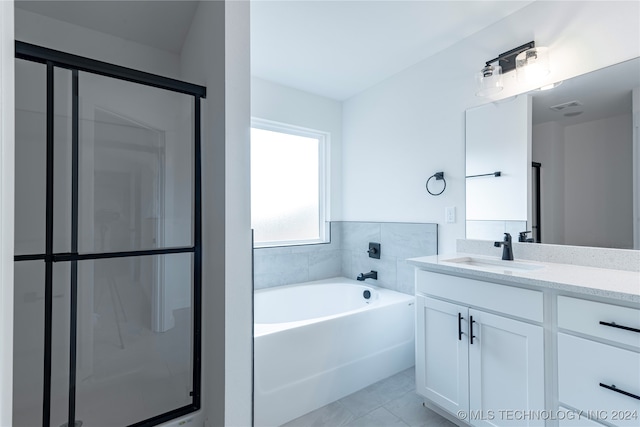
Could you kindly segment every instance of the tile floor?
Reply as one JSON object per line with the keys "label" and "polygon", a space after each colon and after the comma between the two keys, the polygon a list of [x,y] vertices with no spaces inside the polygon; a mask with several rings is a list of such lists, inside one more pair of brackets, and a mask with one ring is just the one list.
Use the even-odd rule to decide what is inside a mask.
{"label": "tile floor", "polygon": [[415,392],[415,371],[413,367],[332,403],[300,417],[289,422],[281,427],[401,427],[409,426],[418,427],[456,427],[454,424],[422,405],[422,400]]}

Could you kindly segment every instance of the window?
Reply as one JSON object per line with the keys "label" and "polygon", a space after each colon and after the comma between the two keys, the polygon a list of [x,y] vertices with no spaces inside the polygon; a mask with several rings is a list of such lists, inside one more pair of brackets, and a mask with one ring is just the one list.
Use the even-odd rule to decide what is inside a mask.
{"label": "window", "polygon": [[251,136],[251,182],[252,222],[255,246],[273,246],[328,242],[325,224],[326,155],[329,135],[321,132],[269,121],[254,119],[252,123]]}

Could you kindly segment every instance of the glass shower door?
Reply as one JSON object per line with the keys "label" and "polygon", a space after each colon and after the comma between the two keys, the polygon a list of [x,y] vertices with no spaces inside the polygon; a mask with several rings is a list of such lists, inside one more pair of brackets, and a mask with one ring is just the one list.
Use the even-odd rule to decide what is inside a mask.
{"label": "glass shower door", "polygon": [[78,290],[76,418],[86,425],[128,425],[191,404],[193,390],[192,355],[193,317],[192,313],[193,253],[139,255],[140,252],[193,247],[193,113],[193,98],[187,95],[80,71],[78,78],[79,92],[78,255],[99,254],[105,258],[78,261]]}
{"label": "glass shower door", "polygon": [[200,409],[200,301],[199,102],[205,91],[193,93],[184,90],[186,84],[36,47],[38,55],[20,53],[16,62],[16,177],[14,399],[14,426],[97,426],[154,425]]}

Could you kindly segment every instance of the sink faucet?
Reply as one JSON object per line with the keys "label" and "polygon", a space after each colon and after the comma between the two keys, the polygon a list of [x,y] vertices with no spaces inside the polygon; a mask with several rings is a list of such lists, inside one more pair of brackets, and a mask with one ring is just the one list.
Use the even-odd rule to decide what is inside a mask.
{"label": "sink faucet", "polygon": [[368,273],[360,273],[357,277],[356,279],[359,281],[363,281],[368,278],[370,278],[376,280],[377,280],[377,271],[371,271]]}
{"label": "sink faucet", "polygon": [[494,246],[497,247],[503,246],[502,260],[514,260],[512,248],[512,239],[510,233],[504,233],[504,241],[498,241],[494,242]]}
{"label": "sink faucet", "polygon": [[520,232],[519,235],[518,242],[526,242],[530,243],[534,242],[534,239],[532,238],[528,238],[527,235],[528,233],[532,233],[532,231],[522,231],[524,232]]}

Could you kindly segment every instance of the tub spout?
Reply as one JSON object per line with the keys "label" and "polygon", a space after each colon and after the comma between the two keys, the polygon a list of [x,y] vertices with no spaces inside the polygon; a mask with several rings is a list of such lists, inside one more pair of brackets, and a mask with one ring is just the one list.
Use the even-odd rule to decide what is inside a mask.
{"label": "tub spout", "polygon": [[356,279],[359,281],[363,281],[366,279],[370,278],[376,280],[377,280],[377,271],[371,271],[368,273],[360,273],[357,277]]}

